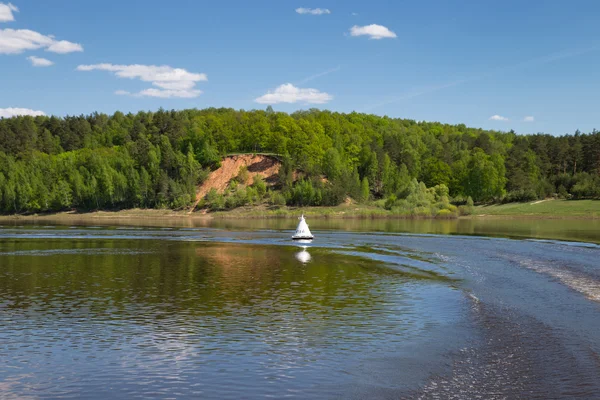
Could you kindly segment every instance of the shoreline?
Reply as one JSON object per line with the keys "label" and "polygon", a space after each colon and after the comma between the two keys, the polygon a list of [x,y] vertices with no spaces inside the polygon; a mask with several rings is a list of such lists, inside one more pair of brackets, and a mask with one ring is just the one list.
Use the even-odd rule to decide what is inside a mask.
{"label": "shoreline", "polygon": [[422,216],[393,214],[384,210],[360,209],[356,210],[335,208],[317,209],[309,207],[289,209],[268,210],[253,208],[240,210],[222,211],[213,213],[180,211],[153,209],[133,209],[114,211],[94,211],[88,212],[68,211],[53,213],[0,215],[0,223],[15,221],[104,221],[125,219],[136,220],[145,220],[149,219],[160,220],[167,219],[188,220],[204,220],[269,219],[292,219],[303,213],[311,219],[332,219],[341,220],[345,219],[360,220],[426,220],[447,221],[470,220],[505,220],[516,219],[539,220],[595,220],[600,219],[600,214],[585,215],[577,214],[553,214],[539,213],[521,214],[517,213],[495,214],[476,213],[471,215],[459,216],[448,218],[441,218]]}

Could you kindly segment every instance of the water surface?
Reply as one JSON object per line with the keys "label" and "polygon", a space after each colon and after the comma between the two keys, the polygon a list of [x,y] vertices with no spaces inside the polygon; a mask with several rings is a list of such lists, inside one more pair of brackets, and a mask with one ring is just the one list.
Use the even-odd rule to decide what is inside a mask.
{"label": "water surface", "polygon": [[547,240],[519,240],[477,236],[376,232],[334,231],[310,224],[319,240],[300,248],[289,241],[291,230],[233,227],[153,227],[15,226],[0,228],[0,391],[5,398],[297,398],[301,399],[362,398],[591,398],[600,392],[600,247],[593,244]]}
{"label": "water surface", "polygon": [[[549,219],[505,217],[487,217],[444,220],[434,219],[367,219],[313,218],[308,221],[312,229],[332,231],[408,233],[455,235],[466,235],[519,238],[553,239],[588,242],[600,244],[600,219]],[[130,218],[118,216],[112,217],[90,218],[83,213],[80,219],[76,218],[67,220],[55,219],[46,219],[42,222],[33,220],[21,220],[5,221],[1,223],[8,227],[23,226],[65,225],[113,227],[117,226],[134,227],[209,228],[246,231],[265,230],[291,230],[297,222],[295,218],[281,219],[214,219],[177,217],[171,218]]]}

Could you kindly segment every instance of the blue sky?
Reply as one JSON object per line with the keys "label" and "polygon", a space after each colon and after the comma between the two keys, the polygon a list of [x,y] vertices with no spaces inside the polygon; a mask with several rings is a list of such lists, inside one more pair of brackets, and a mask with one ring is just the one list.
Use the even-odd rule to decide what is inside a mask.
{"label": "blue sky", "polygon": [[597,0],[411,1],[288,1],[201,1],[105,0],[101,2],[66,0],[0,0],[0,49],[0,116],[36,111],[59,116],[103,112],[218,107],[244,109],[265,108],[269,103],[277,110],[290,112],[313,107],[346,112],[357,111],[411,119],[465,124],[470,126],[530,133],[541,132],[560,134],[599,129],[600,55],[600,32],[597,27],[600,4]]}

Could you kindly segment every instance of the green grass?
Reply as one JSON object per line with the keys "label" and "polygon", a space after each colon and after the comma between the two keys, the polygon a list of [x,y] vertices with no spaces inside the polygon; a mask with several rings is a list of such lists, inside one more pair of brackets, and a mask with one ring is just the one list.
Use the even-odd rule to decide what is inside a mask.
{"label": "green grass", "polygon": [[514,203],[479,206],[475,207],[474,215],[479,216],[489,215],[508,216],[523,216],[554,217],[558,218],[565,217],[579,217],[600,218],[600,200],[547,200],[542,202]]}
{"label": "green grass", "polygon": [[370,218],[382,214],[386,214],[386,210],[376,207],[361,205],[352,205],[350,206],[342,205],[335,207],[302,207],[272,206],[260,205],[258,206],[248,206],[240,207],[232,210],[209,213],[216,218],[296,218],[301,213],[308,217],[355,218],[359,217]]}
{"label": "green grass", "polygon": [[343,218],[370,219],[388,218],[393,219],[428,218],[439,218],[444,219],[453,218],[457,218],[456,214],[443,213],[440,215],[422,215],[414,212],[398,211],[389,211],[373,205],[352,204],[333,207],[304,207],[270,206],[263,205],[255,206],[246,206],[227,211],[212,212],[208,214],[216,218],[232,219],[239,218],[297,218],[300,213],[311,218]]}

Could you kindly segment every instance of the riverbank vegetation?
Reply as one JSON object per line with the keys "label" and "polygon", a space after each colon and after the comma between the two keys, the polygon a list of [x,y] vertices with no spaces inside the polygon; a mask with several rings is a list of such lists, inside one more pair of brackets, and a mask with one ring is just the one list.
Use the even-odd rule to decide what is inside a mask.
{"label": "riverbank vegetation", "polygon": [[[130,209],[114,211],[100,211],[84,212],[70,211],[66,212],[11,215],[0,215],[0,225],[18,221],[30,221],[40,223],[70,223],[77,224],[114,223],[122,222],[133,224],[143,223],[149,226],[162,226],[167,220],[178,224],[183,223],[178,221],[189,220],[209,224],[211,219],[240,219],[296,219],[302,213],[311,220],[320,219],[329,219],[333,220],[344,219],[358,220],[365,219],[373,220],[382,219],[394,220],[409,219],[431,219],[422,214],[385,209],[383,205],[376,202],[367,204],[346,203],[336,206],[314,206],[298,207],[281,205],[277,206],[266,204],[241,206],[227,211],[202,212],[190,213],[185,210],[155,209]],[[463,216],[460,220],[500,219],[498,220],[529,219],[543,220],[550,219],[600,219],[600,201],[596,200],[558,200],[537,201],[526,203],[511,203],[474,206],[470,211],[470,215]],[[456,219],[447,217],[442,219]]]}
{"label": "riverbank vegetation", "polygon": [[494,204],[478,206],[473,209],[473,215],[482,217],[491,216],[531,217],[548,218],[562,218],[566,217],[585,218],[600,218],[600,201],[596,200],[545,200],[523,203]]}
{"label": "riverbank vegetation", "polygon": [[556,137],[544,134],[518,135],[514,132],[489,131],[465,126],[397,119],[357,113],[345,114],[314,110],[286,114],[268,109],[264,111],[241,111],[221,109],[145,112],[126,114],[55,117],[19,117],[0,120],[0,211],[6,214],[47,212],[69,210],[112,210],[134,208],[182,209],[195,203],[197,188],[218,165],[224,155],[236,152],[261,152],[277,154],[282,163],[275,186],[262,186],[261,182],[245,185],[243,173],[222,194],[211,190],[199,205],[214,211],[232,209],[243,205],[336,206],[348,201],[370,205],[384,212],[400,215],[449,217],[472,212],[473,203],[523,202],[550,197],[588,199],[600,197],[600,133],[596,131]]}

